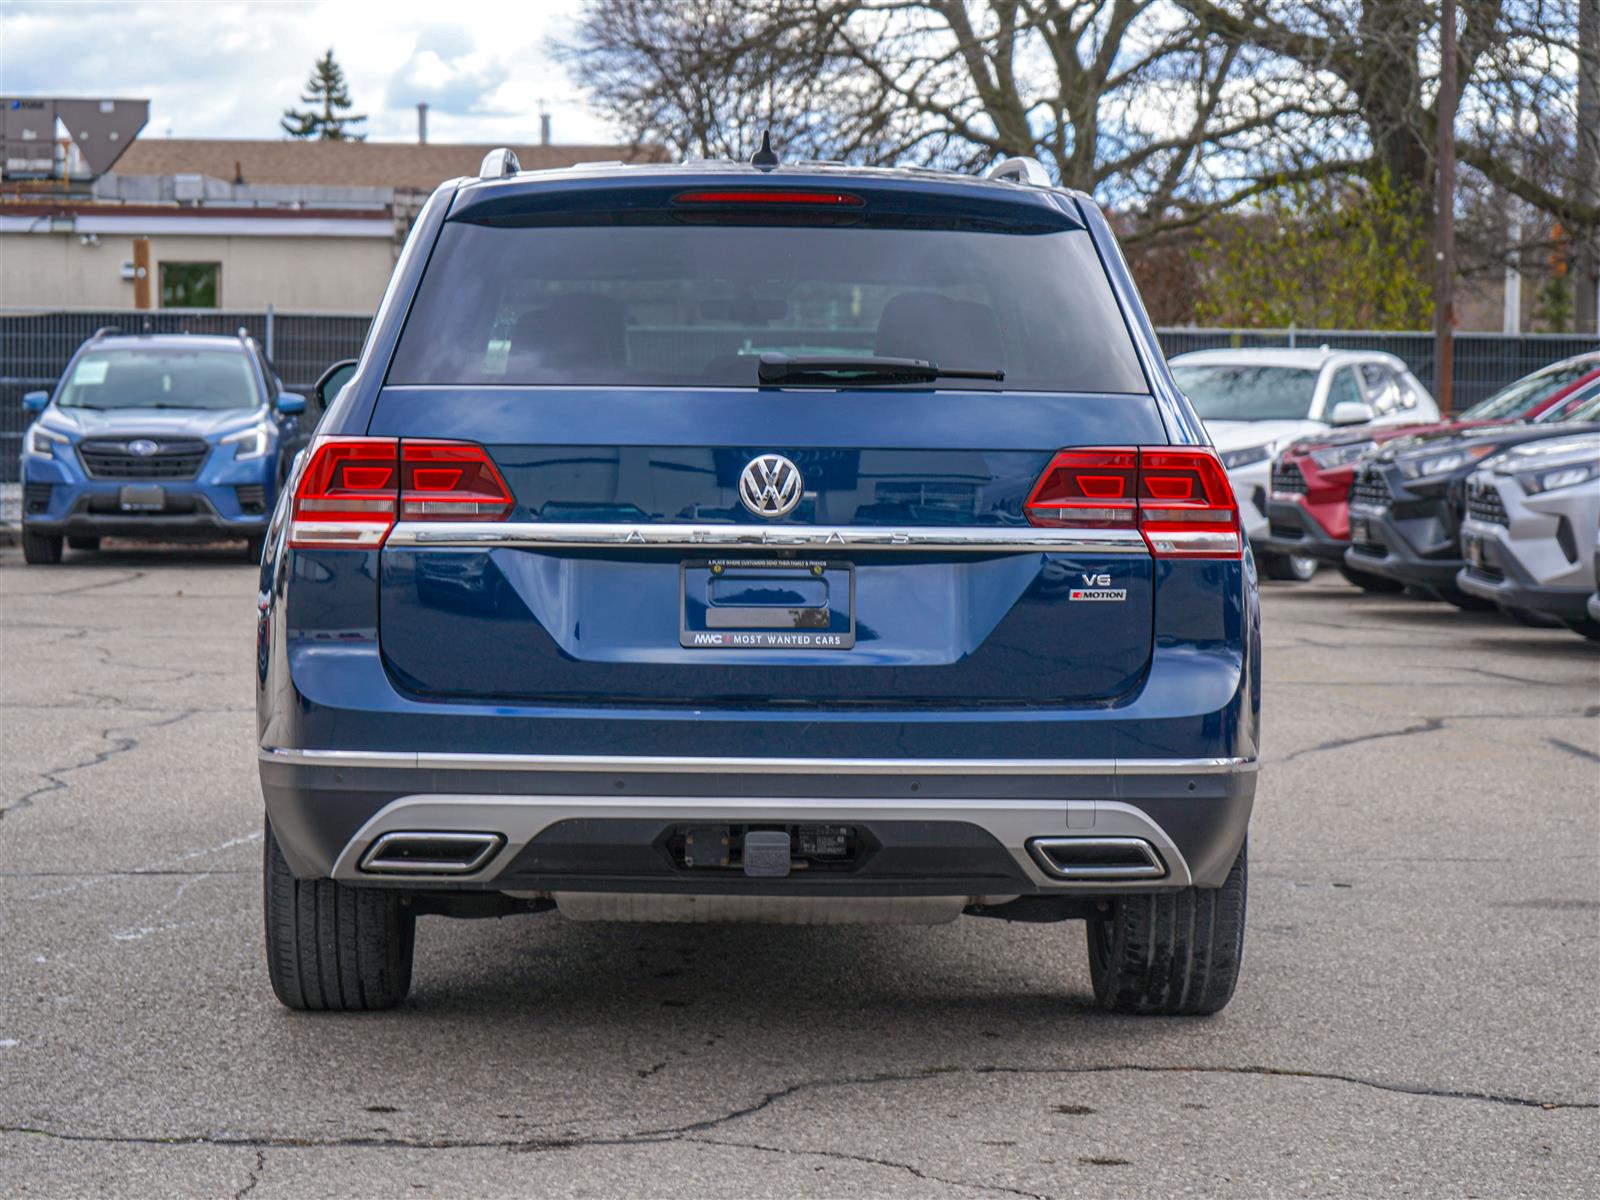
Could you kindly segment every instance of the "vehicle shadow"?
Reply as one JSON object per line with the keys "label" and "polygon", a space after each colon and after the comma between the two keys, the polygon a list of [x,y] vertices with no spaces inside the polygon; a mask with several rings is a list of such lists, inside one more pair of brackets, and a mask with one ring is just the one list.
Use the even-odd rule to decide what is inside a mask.
{"label": "vehicle shadow", "polygon": [[98,567],[123,569],[136,568],[226,566],[239,567],[256,565],[245,558],[246,546],[243,539],[229,541],[197,543],[157,543],[134,541],[106,540],[98,550],[64,550],[61,562],[45,569],[58,570],[66,568],[91,569]]}

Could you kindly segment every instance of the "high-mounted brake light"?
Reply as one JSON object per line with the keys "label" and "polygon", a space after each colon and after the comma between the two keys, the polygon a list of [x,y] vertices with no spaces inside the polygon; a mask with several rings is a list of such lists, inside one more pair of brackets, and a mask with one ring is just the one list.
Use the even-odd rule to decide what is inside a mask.
{"label": "high-mounted brake light", "polygon": [[736,205],[792,205],[830,207],[864,207],[864,199],[855,194],[787,189],[722,189],[718,190],[698,190],[682,192],[673,197],[673,204]]}
{"label": "high-mounted brake light", "polygon": [[297,548],[376,548],[382,545],[397,519],[476,521],[503,519],[515,505],[510,493],[488,454],[476,443],[355,437],[318,439],[298,480],[292,503],[288,545]]}
{"label": "high-mounted brake light", "polygon": [[1037,526],[1092,528],[1138,528],[1155,557],[1239,558],[1243,552],[1237,505],[1226,475],[1213,450],[1202,447],[1125,447],[1076,449],[1059,452],[1037,482],[1023,509],[1028,522]]}

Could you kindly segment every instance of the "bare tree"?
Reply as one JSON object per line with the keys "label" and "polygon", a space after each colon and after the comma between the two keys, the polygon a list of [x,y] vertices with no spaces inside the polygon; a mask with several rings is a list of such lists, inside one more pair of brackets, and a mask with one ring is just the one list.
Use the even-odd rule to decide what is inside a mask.
{"label": "bare tree", "polygon": [[1130,217],[1131,241],[1181,228],[1306,171],[1318,122],[1328,118],[1321,101],[1299,85],[1299,71],[1256,56],[1247,87],[1236,76],[1247,54],[1238,40],[1198,36],[1199,25],[1166,0],[610,0],[588,8],[563,53],[603,113],[639,140],[656,140],[679,152],[717,156],[745,154],[762,127],[771,127],[789,152],[866,163],[912,163],[975,170],[1008,155],[1035,154],[1068,186],[1094,192]]}

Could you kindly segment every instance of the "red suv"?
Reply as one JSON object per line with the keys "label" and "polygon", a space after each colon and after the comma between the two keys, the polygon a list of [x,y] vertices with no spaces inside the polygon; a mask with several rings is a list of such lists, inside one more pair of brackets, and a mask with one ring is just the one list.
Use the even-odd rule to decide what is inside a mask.
{"label": "red suv", "polygon": [[1404,586],[1399,582],[1348,567],[1343,553],[1349,544],[1348,499],[1357,462],[1369,449],[1397,437],[1502,421],[1527,421],[1554,407],[1579,389],[1600,377],[1599,352],[1574,356],[1528,375],[1461,413],[1455,421],[1423,425],[1366,427],[1345,431],[1332,431],[1293,443],[1275,460],[1266,510],[1270,531],[1260,544],[1280,554],[1311,557],[1337,567],[1349,582],[1368,591],[1399,591]]}

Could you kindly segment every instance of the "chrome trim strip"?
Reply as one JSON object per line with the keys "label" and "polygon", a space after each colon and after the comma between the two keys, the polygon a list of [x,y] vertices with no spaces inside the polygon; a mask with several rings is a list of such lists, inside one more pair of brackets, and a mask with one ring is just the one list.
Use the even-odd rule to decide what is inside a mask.
{"label": "chrome trim strip", "polygon": [[623,548],[686,550],[730,548],[938,551],[967,553],[1056,552],[1149,554],[1145,541],[1136,531],[1121,529],[1069,529],[1025,526],[888,528],[884,527],[778,525],[729,525],[524,522],[481,523],[402,521],[394,526],[385,543],[389,547],[462,547],[552,549],[575,548]]}
{"label": "chrome trim strip", "polygon": [[260,761],[302,765],[407,768],[434,770],[482,770],[663,773],[729,773],[827,775],[1115,775],[1119,776],[1229,774],[1255,772],[1258,766],[1256,758],[1132,759],[915,759],[530,755],[298,749],[263,747],[257,752]]}

